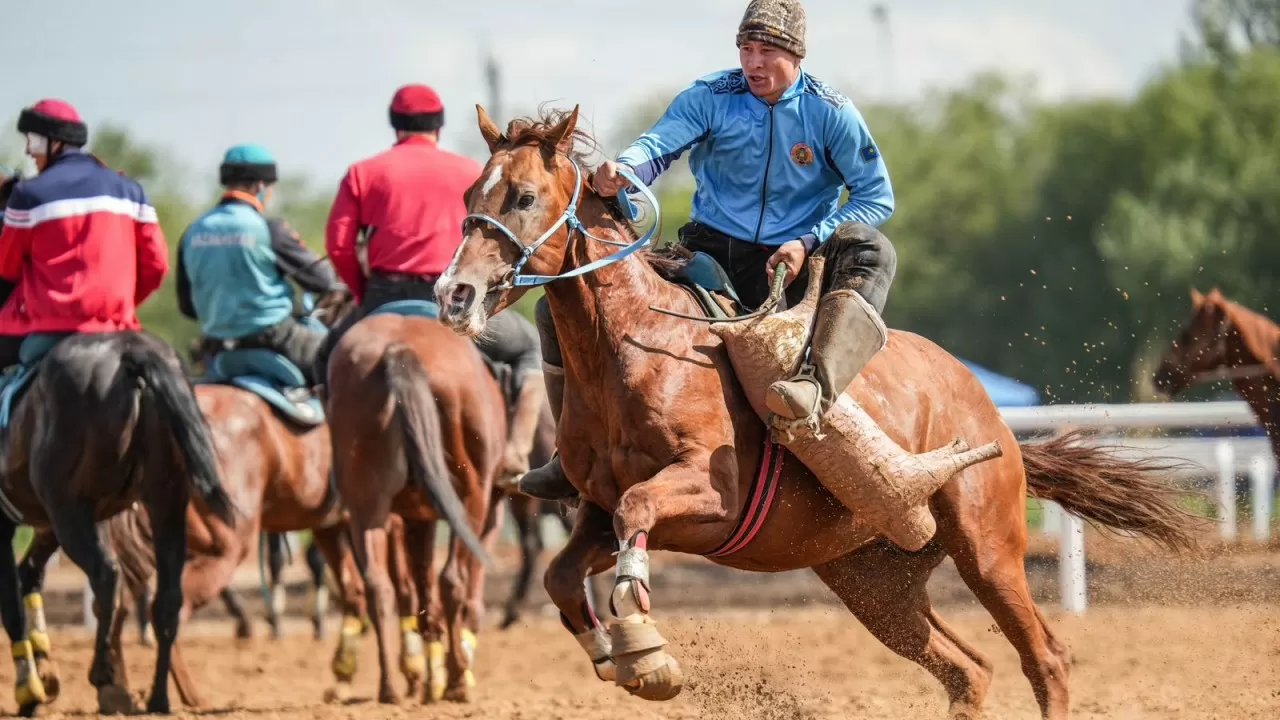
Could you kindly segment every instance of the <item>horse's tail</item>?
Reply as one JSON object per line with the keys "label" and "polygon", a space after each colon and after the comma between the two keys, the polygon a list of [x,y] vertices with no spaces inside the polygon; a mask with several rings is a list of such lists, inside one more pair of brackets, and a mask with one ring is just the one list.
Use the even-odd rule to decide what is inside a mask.
{"label": "horse's tail", "polygon": [[1178,501],[1191,493],[1168,484],[1167,479],[1182,463],[1165,458],[1123,459],[1111,449],[1083,442],[1084,431],[1072,431],[1040,443],[1028,443],[1021,446],[1029,493],[1034,497],[1055,502],[1068,511],[1087,520],[1096,527],[1142,535],[1173,551],[1194,551],[1198,546],[1198,530],[1207,520],[1184,509]]}
{"label": "horse's tail", "polygon": [[148,583],[156,569],[155,552],[149,518],[141,504],[136,504],[98,524],[107,546],[113,551],[127,589],[137,598],[144,593]]}
{"label": "horse's tail", "polygon": [[125,372],[140,380],[148,388],[160,414],[159,420],[168,427],[186,466],[188,480],[192,489],[216,517],[231,525],[235,525],[233,505],[220,480],[218,464],[209,429],[190,386],[182,375],[173,369],[167,360],[156,352],[142,345],[133,344],[122,353],[121,361]]}
{"label": "horse's tail", "polygon": [[449,525],[454,534],[461,539],[471,552],[484,563],[488,563],[488,555],[468,520],[468,515],[454,485],[444,454],[438,404],[429,388],[428,374],[417,356],[406,344],[394,343],[385,350],[381,362],[391,396],[395,400],[411,479],[422,487]]}

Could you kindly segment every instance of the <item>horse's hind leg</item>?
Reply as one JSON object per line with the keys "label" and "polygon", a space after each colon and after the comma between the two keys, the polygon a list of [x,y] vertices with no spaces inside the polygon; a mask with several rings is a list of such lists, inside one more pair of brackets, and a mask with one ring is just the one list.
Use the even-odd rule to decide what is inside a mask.
{"label": "horse's hind leg", "polygon": [[400,696],[393,687],[390,669],[395,666],[391,648],[392,639],[396,636],[394,622],[396,606],[395,590],[388,570],[389,554],[386,512],[381,513],[381,518],[362,518],[353,510],[350,521],[352,534],[356,540],[354,549],[357,563],[363,571],[368,599],[369,613],[374,627],[379,649],[380,667],[378,700],[382,703],[399,704]]}
{"label": "horse's hind leg", "polygon": [[[521,553],[520,564],[511,595],[506,604],[504,618],[500,626],[504,630],[509,628],[519,620],[521,609],[527,600],[537,560],[543,548],[538,522],[539,516],[538,509],[539,501],[522,495],[509,495],[508,502],[516,525]],[[495,512],[501,512],[503,505],[498,502]]]}
{"label": "horse's hind leg", "polygon": [[305,555],[305,561],[311,576],[313,589],[312,612],[313,635],[316,640],[324,639],[325,635],[324,619],[328,612],[329,602],[329,590],[325,577],[325,557],[318,547],[314,539],[308,545]]}
{"label": "horse's hind leg", "polygon": [[414,583],[419,603],[419,630],[426,644],[427,658],[425,690],[422,699],[426,704],[444,699],[447,683],[445,663],[446,649],[444,641],[446,623],[440,595],[439,576],[434,560],[438,521],[406,523],[404,541],[408,559],[409,571]]}
{"label": "horse's hind leg", "polygon": [[51,642],[44,610],[42,592],[47,564],[59,547],[54,533],[48,529],[35,532],[26,554],[18,568],[18,575],[22,598],[27,612],[27,632],[34,654],[37,670],[49,702],[54,702],[60,691],[60,680],[56,665],[51,658]]}
{"label": "horse's hind leg", "polygon": [[945,520],[953,513],[945,511],[939,519],[939,533],[962,578],[997,623],[1004,635],[1019,653],[1023,672],[1031,684],[1043,717],[1054,720],[1067,717],[1069,706],[1068,686],[1069,666],[1069,651],[1050,631],[1032,598],[1024,569],[1025,529],[1013,528],[1014,542],[992,542],[993,533],[984,528],[971,536],[955,530],[956,525]]}
{"label": "horse's hind leg", "polygon": [[[100,714],[131,713],[134,709],[132,697],[115,672],[117,668],[112,664],[111,632],[117,621],[120,580],[120,571],[114,560],[108,556],[97,530],[92,506],[49,503],[50,507],[58,510],[52,514],[53,526],[59,543],[67,556],[85,572],[94,594],[94,609],[97,620],[95,648],[88,680],[97,689]],[[33,477],[59,477],[74,478],[75,474],[52,468],[39,468],[38,456],[33,459]],[[157,632],[161,629],[157,620]]]}
{"label": "horse's hind leg", "polygon": [[927,551],[916,554],[905,553],[883,542],[862,549],[814,569],[819,577],[873,635],[895,653],[922,666],[942,683],[950,700],[950,718],[979,718],[992,676],[992,666],[972,648],[958,639],[932,610],[926,591],[926,581],[941,559],[940,553]]}
{"label": "horse's hind leg", "polygon": [[0,615],[11,643],[11,651],[15,666],[15,695],[21,716],[32,716],[38,705],[50,701],[39,674],[31,642],[27,636],[26,617],[20,593],[20,586],[17,567],[11,548],[17,527],[7,516],[0,514],[0,546],[7,549],[0,553]]}
{"label": "horse's hind leg", "polygon": [[350,684],[358,668],[359,641],[364,631],[367,614],[365,591],[360,573],[354,560],[353,549],[349,540],[349,528],[344,524],[338,524],[330,527],[313,529],[313,541],[323,555],[338,587],[342,608],[342,618],[338,643],[331,665],[337,684],[324,692],[327,701],[342,701],[349,695]]}
{"label": "horse's hind leg", "polygon": [[224,587],[218,595],[228,613],[236,622],[236,628],[235,635],[237,639],[246,640],[253,636],[252,622],[238,594],[231,587]]}
{"label": "horse's hind leg", "polygon": [[406,549],[406,537],[408,529],[415,522],[402,520],[398,515],[391,515],[388,530],[390,567],[395,588],[401,635],[401,648],[400,669],[408,684],[408,695],[412,697],[422,695],[427,678],[427,662],[422,635],[419,625],[419,595],[410,566],[410,557]]}

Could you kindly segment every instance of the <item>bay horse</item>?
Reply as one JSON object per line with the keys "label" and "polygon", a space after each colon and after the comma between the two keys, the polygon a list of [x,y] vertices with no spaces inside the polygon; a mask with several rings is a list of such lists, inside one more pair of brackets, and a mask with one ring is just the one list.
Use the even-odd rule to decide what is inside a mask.
{"label": "bay horse", "polygon": [[[345,503],[355,555],[366,582],[369,614],[378,639],[380,665],[378,701],[395,704],[400,698],[390,681],[391,641],[395,634],[393,564],[404,569],[425,612],[402,618],[400,630],[405,647],[425,641],[434,653],[445,654],[444,681],[434,675],[439,666],[430,664],[423,701],[445,698],[464,701],[470,698],[475,640],[483,615],[485,539],[492,541],[497,524],[489,511],[495,476],[500,469],[507,431],[505,399],[474,344],[428,317],[376,312],[361,319],[338,342],[329,361],[327,410],[332,438],[337,487]],[[437,574],[434,565],[435,521],[444,518],[453,534],[444,568]],[[395,519],[403,521],[405,556],[402,566],[395,556],[397,543],[388,540],[388,523]]]}
{"label": "bay horse", "polygon": [[[85,573],[94,593],[94,611],[99,621],[89,679],[98,692],[99,709],[106,714],[132,710],[134,704],[124,684],[123,658],[111,649],[111,628],[122,622],[124,608],[117,603],[120,569],[98,533],[98,524],[141,504],[152,520],[157,583],[152,612],[156,632],[157,662],[147,710],[158,714],[171,711],[167,685],[183,601],[182,573],[187,547],[187,510],[190,497],[227,528],[237,527],[236,505],[222,485],[211,435],[176,352],[153,335],[140,331],[67,336],[52,347],[40,362],[28,390],[15,406],[5,442],[0,490],[8,507],[0,520],[0,543],[11,543],[19,521],[45,531]],[[17,700],[24,716],[58,695],[60,683],[48,658],[49,640],[42,612],[33,613],[38,624],[29,629],[13,553],[0,553],[0,607],[17,664]],[[25,598],[31,610],[39,610],[39,595]]]}
{"label": "bay horse", "polygon": [[[577,127],[578,110],[511,122],[504,134],[477,105],[480,131],[492,155],[469,193],[464,240],[436,288],[443,323],[466,335],[483,331],[487,318],[519,299],[521,285],[544,283],[568,378],[557,441],[565,473],[582,496],[572,535],[546,572],[546,590],[602,680],[611,680],[645,700],[670,700],[682,688],[682,673],[650,615],[654,602],[648,569],[649,548],[706,556],[727,567],[766,572],[811,568],[881,643],[934,674],[948,693],[951,717],[979,717],[992,680],[992,664],[945,623],[927,599],[926,580],[946,555],[1017,651],[1044,717],[1067,717],[1070,650],[1053,633],[1032,598],[1024,568],[1026,494],[1048,499],[1097,524],[1136,532],[1178,550],[1193,547],[1195,518],[1177,508],[1175,491],[1162,484],[1160,463],[1126,461],[1070,435],[1020,447],[980,383],[962,363],[925,338],[897,330],[848,390],[896,443],[915,453],[941,448],[956,438],[1000,442],[1004,455],[954,475],[929,501],[939,526],[933,539],[918,553],[899,550],[836,500],[802,464],[770,439],[738,383],[720,339],[703,323],[682,321],[648,310],[651,305],[689,314],[701,313],[693,296],[658,272],[667,261],[647,251],[616,262],[639,241],[615,199],[601,198],[591,187],[579,143],[592,143]],[[613,612],[620,619],[605,631],[586,604],[583,579],[616,565]]]}
{"label": "bay horse", "polygon": [[1273,453],[1280,461],[1280,326],[1268,318],[1228,299],[1215,287],[1206,295],[1191,288],[1192,316],[1165,353],[1152,379],[1155,389],[1168,397],[1174,397],[1197,384],[1221,380],[1230,380],[1236,391],[1249,405],[1271,442]]}

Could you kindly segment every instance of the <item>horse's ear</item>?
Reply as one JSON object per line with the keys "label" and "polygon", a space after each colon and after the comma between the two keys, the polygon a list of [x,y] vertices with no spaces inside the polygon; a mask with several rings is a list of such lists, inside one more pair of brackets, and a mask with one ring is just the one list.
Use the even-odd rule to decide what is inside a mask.
{"label": "horse's ear", "polygon": [[504,140],[503,134],[481,105],[477,103],[476,107],[478,119],[478,123],[481,134],[488,147],[491,154],[495,151],[496,147]]}
{"label": "horse's ear", "polygon": [[547,135],[547,142],[552,145],[555,151],[567,155],[571,153],[575,139],[574,134],[579,116],[579,106],[575,105],[574,110]]}
{"label": "horse's ear", "polygon": [[1192,287],[1190,290],[1190,295],[1193,305],[1193,307],[1198,308],[1204,304],[1205,299],[1203,294],[1196,288]]}
{"label": "horse's ear", "polygon": [[1215,286],[1211,290],[1207,295],[1207,299],[1211,300],[1216,302],[1225,299],[1222,293],[1219,288]]}

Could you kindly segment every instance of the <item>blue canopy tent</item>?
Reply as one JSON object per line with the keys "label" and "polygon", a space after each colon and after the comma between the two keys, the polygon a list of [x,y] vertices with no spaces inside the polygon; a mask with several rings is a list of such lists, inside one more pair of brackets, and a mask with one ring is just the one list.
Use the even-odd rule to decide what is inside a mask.
{"label": "blue canopy tent", "polygon": [[997,407],[1024,407],[1040,405],[1040,395],[1035,388],[999,374],[969,361],[961,360],[977,377],[988,393]]}

